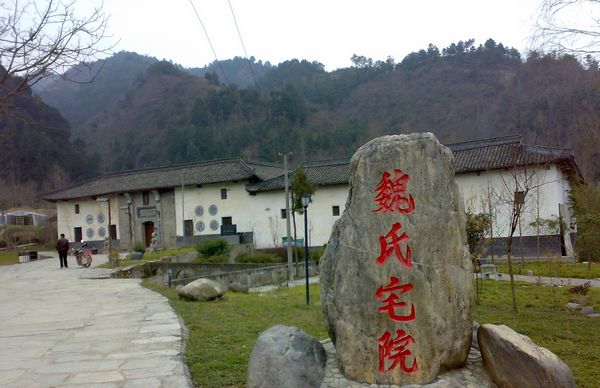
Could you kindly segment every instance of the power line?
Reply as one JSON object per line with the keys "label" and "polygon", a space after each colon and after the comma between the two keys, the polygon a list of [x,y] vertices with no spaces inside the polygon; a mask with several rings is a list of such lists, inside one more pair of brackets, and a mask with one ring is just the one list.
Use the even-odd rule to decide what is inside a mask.
{"label": "power line", "polygon": [[255,87],[257,83],[257,82],[252,66],[252,65],[248,57],[248,55],[244,44],[240,30],[237,22],[233,8],[230,0],[227,0],[231,11],[232,15],[238,34],[244,53],[247,60],[252,77],[254,81]]}
{"label": "power line", "polygon": [[218,58],[215,50],[210,39],[207,31],[194,5],[192,1],[193,0],[189,0],[190,5],[191,5],[198,20],[201,25],[209,44],[214,55],[216,61],[225,79],[228,84],[230,83]]}

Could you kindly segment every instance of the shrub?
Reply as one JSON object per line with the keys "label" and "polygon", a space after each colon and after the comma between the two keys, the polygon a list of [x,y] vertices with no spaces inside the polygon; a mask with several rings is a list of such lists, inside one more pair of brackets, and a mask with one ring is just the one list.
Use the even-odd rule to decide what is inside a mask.
{"label": "shrub", "polygon": [[226,240],[220,238],[216,238],[204,242],[197,245],[196,249],[202,257],[209,258],[207,257],[222,255],[226,255],[229,253],[230,249],[229,245]]}
{"label": "shrub", "polygon": [[141,243],[134,244],[133,251],[143,253],[147,252],[145,246]]}
{"label": "shrub", "polygon": [[236,262],[241,263],[280,263],[283,261],[279,255],[271,253],[258,253],[252,254],[246,253],[242,253],[236,257]]}
{"label": "shrub", "polygon": [[225,255],[215,255],[207,257],[202,256],[195,259],[194,260],[195,263],[228,263],[229,259],[229,255],[227,254],[223,254]]}
{"label": "shrub", "polygon": [[588,281],[580,285],[576,285],[569,288],[568,291],[571,293],[585,295],[590,291],[591,285],[591,283],[592,282]]}
{"label": "shrub", "polygon": [[325,247],[317,247],[319,248],[314,248],[310,253],[310,257],[313,263],[318,264],[319,264],[319,261],[325,250]]}

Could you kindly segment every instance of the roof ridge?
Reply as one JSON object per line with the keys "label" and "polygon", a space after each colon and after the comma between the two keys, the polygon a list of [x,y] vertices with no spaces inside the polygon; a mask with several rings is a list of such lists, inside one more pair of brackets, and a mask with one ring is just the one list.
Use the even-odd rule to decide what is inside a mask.
{"label": "roof ridge", "polygon": [[105,173],[100,177],[109,177],[116,176],[125,175],[133,173],[137,173],[151,171],[174,170],[186,167],[190,167],[206,165],[214,164],[218,162],[233,162],[238,161],[242,159],[241,157],[231,157],[227,158],[223,158],[201,161],[190,162],[170,165],[164,165],[160,166],[143,168],[139,169],[133,169],[121,171],[117,171]]}
{"label": "roof ridge", "polygon": [[332,165],[350,163],[351,158],[338,158],[334,159],[329,159],[310,161],[304,161],[295,169],[302,167],[316,167]]}
{"label": "roof ridge", "polygon": [[272,167],[283,168],[283,166],[273,162],[259,161],[251,159],[247,159],[243,157],[241,157],[242,160],[248,164],[262,166]]}
{"label": "roof ridge", "polygon": [[517,143],[521,143],[524,135],[518,134],[509,135],[489,138],[484,139],[474,140],[464,142],[450,143],[445,145],[453,150],[464,150],[474,148],[479,148],[487,146],[506,144]]}

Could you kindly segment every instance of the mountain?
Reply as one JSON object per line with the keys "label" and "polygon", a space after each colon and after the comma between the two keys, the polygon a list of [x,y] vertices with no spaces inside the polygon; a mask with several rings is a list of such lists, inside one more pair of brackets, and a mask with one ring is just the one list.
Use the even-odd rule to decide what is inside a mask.
{"label": "mountain", "polygon": [[220,83],[225,84],[230,84],[235,85],[240,88],[245,88],[255,86],[256,82],[260,79],[272,69],[272,65],[268,61],[263,63],[261,60],[257,61],[253,56],[248,59],[240,57],[236,57],[229,59],[219,61],[215,61],[205,67],[184,69],[183,70],[193,75],[204,76],[208,73],[213,73],[217,75]]}
{"label": "mountain", "polygon": [[[572,147],[585,176],[591,180],[600,180],[600,155],[595,146],[600,138],[600,73],[597,62],[591,59],[583,63],[570,56],[543,55],[534,52],[524,59],[516,50],[490,40],[477,47],[472,40],[458,42],[441,50],[434,46],[410,54],[397,64],[392,58],[379,62],[355,54],[352,67],[327,73],[320,63],[294,59],[274,66],[263,64],[263,72],[252,87],[242,88],[226,83],[212,71],[198,72],[164,61],[155,61],[143,69],[130,83],[100,103],[80,93],[78,102],[87,113],[84,120],[72,121],[74,132],[81,135],[89,146],[102,155],[102,165],[104,170],[118,170],[240,155],[272,161],[280,161],[279,152],[293,151],[296,161],[351,156],[357,147],[374,137],[385,134],[431,131],[444,143],[509,134],[524,134],[528,141],[542,145]],[[249,71],[248,62],[238,57],[227,64],[237,64],[238,74]],[[80,86],[90,90],[85,94],[94,96],[97,82]],[[56,99],[49,94],[44,97],[50,103]],[[108,78],[113,74],[103,70]]]}
{"label": "mountain", "polygon": [[35,94],[39,96],[49,105],[59,110],[72,126],[76,136],[81,125],[94,115],[98,109],[107,105],[116,98],[125,93],[131,86],[146,70],[152,64],[159,61],[155,58],[144,56],[129,52],[122,51],[106,59],[79,65],[67,71],[62,78],[58,77],[49,78],[35,85],[33,89]]}
{"label": "mountain", "polygon": [[[12,205],[33,204],[39,191],[55,189],[76,180],[81,180],[91,176],[98,168],[86,154],[85,144],[80,140],[71,141],[71,133],[68,121],[55,109],[47,105],[28,88],[10,98],[6,108],[0,111],[0,173],[0,209]],[[20,82],[18,78],[10,78],[0,84],[0,93],[7,93],[11,84]],[[0,72],[5,71],[0,66]]]}

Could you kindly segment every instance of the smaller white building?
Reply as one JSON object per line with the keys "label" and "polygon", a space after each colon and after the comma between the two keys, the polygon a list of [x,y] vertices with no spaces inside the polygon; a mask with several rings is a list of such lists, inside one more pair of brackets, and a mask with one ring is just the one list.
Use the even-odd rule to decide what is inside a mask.
{"label": "smaller white building", "polygon": [[[189,245],[208,238],[223,236],[232,242],[253,243],[258,248],[284,247],[287,235],[283,171],[280,166],[234,158],[110,174],[46,195],[47,200],[57,203],[58,233],[64,233],[70,241],[84,240],[101,242],[110,235],[122,249],[136,244],[149,245],[152,238],[159,238],[165,246]],[[515,193],[524,193],[523,215],[515,235],[519,237],[514,249],[515,254],[522,252],[527,255],[572,255],[572,236],[576,231],[568,205],[568,192],[572,183],[581,181],[581,176],[572,156],[567,150],[523,144],[521,136],[510,136],[448,145],[455,157],[457,183],[465,201],[465,208],[471,212],[489,214],[493,220],[492,235],[487,248],[489,253],[503,255]],[[308,241],[310,246],[321,246],[327,243],[334,223],[343,213],[348,194],[350,160],[304,162],[301,167],[316,190],[308,210]],[[296,239],[304,239],[304,216],[295,214]],[[398,166],[403,169],[410,174],[410,166]]]}

